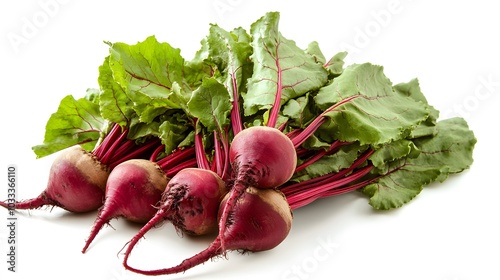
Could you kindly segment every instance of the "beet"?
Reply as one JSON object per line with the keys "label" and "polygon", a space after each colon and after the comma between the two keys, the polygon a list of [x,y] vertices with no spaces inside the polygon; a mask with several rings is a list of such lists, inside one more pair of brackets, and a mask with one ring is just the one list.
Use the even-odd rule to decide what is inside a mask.
{"label": "beet", "polygon": [[105,199],[104,205],[100,208],[93,227],[84,247],[81,253],[84,253],[104,225],[114,218],[123,217],[130,221],[140,223],[145,223],[153,217],[157,211],[156,207],[169,180],[163,170],[155,163],[149,160],[141,159],[133,159],[120,164],[110,173],[107,181]]}
{"label": "beet", "polygon": [[[128,263],[128,259],[133,246],[137,240],[129,244],[123,263],[125,268],[134,272],[147,275],[156,275],[180,273],[220,255],[224,255],[228,251],[234,250],[255,252],[272,249],[279,245],[287,236],[291,228],[293,216],[290,208],[283,194],[279,191],[272,189],[261,189],[252,187],[248,187],[238,199],[234,207],[229,216],[229,221],[224,235],[220,235],[210,244],[208,248],[190,258],[186,259],[179,265],[169,268],[154,270],[144,270],[131,267]],[[220,210],[228,202],[229,195],[226,196],[221,203]],[[221,246],[223,240],[226,245],[224,249]]]}
{"label": "beet", "polygon": [[[104,165],[91,153],[86,151],[79,146],[75,146],[63,151],[54,161],[50,169],[47,187],[40,195],[35,198],[14,203],[14,208],[19,210],[36,209],[46,205],[56,206],[72,212],[79,213],[93,211],[101,206],[104,198],[104,187],[110,171],[108,167]],[[10,206],[5,202],[0,202],[0,206],[6,207]]]}

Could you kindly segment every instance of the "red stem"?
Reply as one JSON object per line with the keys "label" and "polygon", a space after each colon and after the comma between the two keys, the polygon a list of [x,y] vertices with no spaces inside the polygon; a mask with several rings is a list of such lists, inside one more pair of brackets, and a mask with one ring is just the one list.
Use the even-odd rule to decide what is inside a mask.
{"label": "red stem", "polygon": [[119,125],[115,123],[112,127],[109,133],[105,136],[103,140],[98,147],[96,147],[92,153],[100,160],[105,152],[109,147],[110,143],[113,143],[118,136],[119,134],[120,127]]}
{"label": "red stem", "polygon": [[223,153],[220,145],[219,137],[216,137],[218,133],[214,132],[213,134],[214,140],[214,156],[211,170],[213,171],[220,176],[222,173],[223,158],[222,153]]}
{"label": "red stem", "polygon": [[195,136],[195,147],[197,163],[198,167],[204,169],[211,170],[210,165],[205,153],[204,148],[202,137],[201,133],[196,133]]}
{"label": "red stem", "polygon": [[279,43],[276,47],[276,56],[275,60],[276,64],[278,77],[277,78],[277,84],[276,82],[277,89],[274,102],[271,113],[270,112],[269,119],[267,125],[267,126],[271,127],[275,127],[279,115],[279,111],[281,106],[281,98],[283,87],[282,75],[282,71],[281,66],[279,62],[279,55],[278,53]]}
{"label": "red stem", "polygon": [[304,129],[299,133],[292,138],[292,144],[293,142],[295,148],[297,148],[305,142],[305,140],[311,136],[326,120],[322,114],[315,119]]}
{"label": "red stem", "polygon": [[197,165],[197,159],[193,158],[185,161],[180,164],[179,164],[174,167],[168,169],[164,169],[166,174],[168,178],[172,178],[176,174],[183,169],[186,168],[196,167]]}
{"label": "red stem", "polygon": [[223,179],[227,179],[231,172],[229,164],[229,153],[228,132],[228,128],[225,128],[224,132],[217,132],[219,133],[214,132],[214,157],[211,170],[213,171]]}
{"label": "red stem", "polygon": [[128,129],[125,129],[119,136],[111,145],[107,150],[103,151],[104,153],[100,161],[105,165],[108,165],[110,160],[111,160],[114,153],[118,147],[122,144],[123,144],[123,141],[126,140]]}
{"label": "red stem", "polygon": [[287,196],[295,195],[295,194],[303,192],[305,190],[316,188],[321,186],[327,183],[332,182],[341,178],[348,174],[351,170],[346,168],[336,173],[331,173],[321,176],[314,178],[298,183],[283,186],[280,190]]}
{"label": "red stem", "polygon": [[117,155],[110,159],[110,163],[107,165],[112,169],[115,167],[119,164],[128,160],[136,158],[145,158],[147,153],[154,147],[159,144],[159,139],[157,138],[153,138],[146,143],[138,147],[133,140],[127,140],[127,142],[130,142],[135,144],[131,145],[129,149],[125,152],[121,153],[119,156]]}
{"label": "red stem", "polygon": [[[310,201],[302,201],[304,202],[294,204],[294,208],[292,209],[296,209],[306,205],[310,203],[314,200],[316,199],[329,197],[339,195],[353,191],[354,191],[363,187],[367,185],[380,178],[380,176],[378,177],[363,181],[355,184],[349,185],[339,188],[332,189],[322,193],[318,194],[315,198]],[[370,166],[365,167],[369,169]]]}
{"label": "red stem", "polygon": [[226,127],[225,133],[225,137],[223,137],[222,142],[221,140],[224,153],[223,170],[221,176],[222,179],[225,180],[229,178],[231,171],[229,159],[229,139],[228,130]]}
{"label": "red stem", "polygon": [[181,262],[179,265],[169,268],[153,270],[143,270],[131,267],[128,263],[128,259],[130,255],[132,249],[135,245],[140,237],[135,240],[131,241],[128,247],[124,257],[123,264],[126,269],[139,274],[155,276],[158,275],[170,274],[174,274],[184,272],[189,269],[193,267],[203,263],[219,255],[223,254],[223,250],[221,249],[221,245],[220,238],[218,238],[207,248],[201,252]]}
{"label": "red stem", "polygon": [[373,181],[374,180],[367,180],[365,181],[347,186],[341,188],[333,189],[323,193],[318,196],[318,198],[323,198],[338,195],[350,192],[361,188],[367,185]]}
{"label": "red stem", "polygon": [[[173,273],[177,273],[175,269],[145,270],[137,269],[132,267],[128,264],[128,260],[134,248],[140,239],[144,237],[147,232],[158,224],[172,215],[167,209],[173,209],[170,207],[164,207],[162,206],[151,220],[147,222],[131,240],[126,244],[127,248],[125,252],[124,257],[123,264],[126,269],[134,272],[146,275],[156,275]],[[187,270],[189,267],[181,271]]]}
{"label": "red stem", "polygon": [[308,189],[304,191],[297,193],[293,195],[287,196],[287,200],[291,208],[294,209],[304,206],[310,203],[319,198],[324,197],[326,192],[344,186],[360,179],[367,174],[373,169],[373,165],[369,165],[354,172],[348,176],[330,183],[323,184],[316,188]]}
{"label": "red stem", "polygon": [[298,148],[296,148],[297,157],[300,158],[304,157],[308,157],[312,155],[313,153],[313,151],[300,147]]}
{"label": "red stem", "polygon": [[295,129],[291,131],[286,134],[292,141],[293,139],[294,138],[302,132],[302,129],[298,128]]}
{"label": "red stem", "polygon": [[124,144],[120,145],[120,147],[116,149],[115,153],[113,154],[113,158],[118,158],[123,156],[127,154],[131,150],[135,147],[137,147],[135,141],[131,140],[127,140]]}
{"label": "red stem", "polygon": [[154,150],[150,158],[150,161],[155,162],[157,162],[158,155],[163,151],[165,150],[165,145],[161,144],[163,145],[158,146],[157,149]]}
{"label": "red stem", "polygon": [[[13,203],[13,209],[20,210],[38,209],[39,208],[43,206],[49,205],[54,206],[59,206],[56,202],[50,199],[49,200],[43,192],[42,194],[41,194],[35,198],[22,201]],[[9,209],[12,204],[10,204],[5,201],[0,201],[0,206]]]}
{"label": "red stem", "polygon": [[88,238],[85,243],[81,253],[85,253],[92,242],[105,224],[109,223],[110,220],[117,217],[118,216],[117,212],[119,211],[118,208],[113,207],[111,203],[105,203],[103,207],[99,209],[97,218],[93,225],[90,233]]}
{"label": "red stem", "polygon": [[166,170],[191,157],[195,156],[195,147],[187,147],[189,148],[182,149],[178,149],[173,152],[169,155],[157,161],[157,164],[164,170]]}
{"label": "red stem", "polygon": [[231,124],[233,131],[234,135],[238,134],[243,128],[240,112],[239,103],[239,95],[237,82],[235,76],[235,72],[234,70],[232,74],[231,74],[233,98],[233,107],[231,113]]}
{"label": "red stem", "polygon": [[[230,226],[229,216],[236,204],[238,199],[241,197],[247,188],[244,182],[245,180],[241,178],[236,178],[235,182],[230,191],[226,203],[222,209],[219,219],[219,236],[224,236],[226,232],[226,229],[228,225]],[[222,250],[225,250],[225,241],[223,238],[221,241],[221,246]]]}
{"label": "red stem", "polygon": [[288,122],[285,122],[281,124],[277,129],[281,131],[282,133],[286,127],[287,123]]}
{"label": "red stem", "polygon": [[296,167],[295,173],[296,173],[304,169],[318,160],[327,154],[334,152],[342,146],[348,144],[348,142],[343,142],[339,140],[337,140],[332,143],[328,149],[321,150],[305,161],[300,165]]}
{"label": "red stem", "polygon": [[284,185],[279,189],[287,196],[293,195],[308,189],[316,188],[320,187],[324,184],[334,182],[338,180],[348,174],[352,171],[360,166],[373,154],[374,150],[370,149],[354,161],[348,168],[343,169],[338,172],[328,174],[307,180],[302,182],[289,185]]}
{"label": "red stem", "polygon": [[317,117],[300,133],[294,137],[293,136],[292,143],[293,141],[295,147],[297,148],[298,147],[305,142],[305,140],[311,136],[326,120],[325,114],[330,112],[334,110],[338,107],[353,100],[362,95],[354,95],[349,97],[348,97],[338,102],[327,109],[323,112]]}

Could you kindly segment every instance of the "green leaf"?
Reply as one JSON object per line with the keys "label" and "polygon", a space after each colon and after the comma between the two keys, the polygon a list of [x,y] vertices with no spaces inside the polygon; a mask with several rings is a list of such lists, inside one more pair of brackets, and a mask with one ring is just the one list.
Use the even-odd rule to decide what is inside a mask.
{"label": "green leaf", "polygon": [[229,95],[226,88],[214,78],[210,78],[204,80],[201,86],[193,92],[192,96],[187,105],[191,115],[199,119],[200,122],[210,131],[222,131],[230,122],[229,116],[232,106]]}
{"label": "green leaf", "polygon": [[321,50],[317,41],[314,41],[310,43],[309,44],[306,50],[305,49],[306,53],[307,53],[313,57],[318,64],[322,65],[326,63],[326,59]]}
{"label": "green leaf", "polygon": [[416,138],[426,136],[436,133],[435,125],[439,116],[439,111],[429,104],[425,96],[422,92],[419,84],[418,79],[413,79],[406,83],[400,83],[395,85],[394,90],[403,95],[410,97],[427,105],[428,105],[429,115],[427,119],[418,125],[415,129],[411,131],[410,138]]}
{"label": "green leaf", "polygon": [[114,80],[112,71],[109,65],[109,56],[106,57],[104,63],[99,68],[99,74],[98,81],[101,91],[99,104],[102,117],[110,121],[118,124],[122,126],[128,126],[132,117],[136,116],[135,112],[133,109],[133,103],[119,84]]}
{"label": "green leaf", "polygon": [[207,78],[212,76],[213,67],[207,61],[209,54],[209,47],[206,39],[201,40],[201,45],[200,49],[196,52],[195,56],[190,61],[186,61],[184,67],[184,74],[186,83],[193,89],[197,88],[201,83],[204,78]]}
{"label": "green leaf", "polygon": [[178,144],[178,147],[190,147],[194,146],[195,140],[195,133],[197,133],[193,130],[190,130],[186,137]]}
{"label": "green leaf", "polygon": [[95,104],[99,104],[100,102],[101,96],[101,92],[99,89],[93,88],[88,88],[84,97],[86,99]]}
{"label": "green leaf", "polygon": [[474,134],[469,128],[466,121],[462,118],[455,117],[437,122],[437,133],[435,137],[423,137],[414,139],[414,143],[421,151],[422,155],[418,157],[418,163],[427,164],[432,162],[437,166],[441,165],[440,176],[435,180],[442,182],[451,174],[458,173],[470,167],[473,162],[473,150],[477,140]]}
{"label": "green leaf", "polygon": [[184,84],[184,60],[180,54],[180,50],[171,46],[167,43],[159,43],[153,35],[144,41],[134,45],[130,45],[123,43],[115,43],[111,45],[109,64],[113,73],[114,80],[125,90],[130,98],[134,103],[134,109],[139,116],[141,121],[147,123],[153,121],[154,118],[163,113],[168,109],[180,109],[181,105],[171,100],[173,83]]}
{"label": "green leaf", "polygon": [[422,137],[414,140],[414,144],[420,152],[417,157],[408,157],[387,163],[386,169],[373,182],[362,189],[362,192],[366,194],[370,197],[370,205],[377,209],[390,209],[400,207],[411,200],[420,193],[424,186],[432,182],[437,181],[442,182],[451,174],[461,172],[469,167],[473,161],[473,149],[477,140],[465,121],[460,118],[453,118],[437,122],[437,132],[435,136]]}
{"label": "green leaf", "polygon": [[343,70],[344,62],[345,57],[347,56],[347,52],[340,52],[336,54],[327,62],[326,61],[325,67],[330,73],[333,77],[336,77],[342,74]]}
{"label": "green leaf", "polygon": [[247,91],[247,79],[251,76],[253,67],[249,58],[253,48],[249,45],[250,37],[243,28],[237,28],[230,32],[223,29],[216,25],[211,25],[209,34],[207,40],[209,56],[206,60],[210,62],[214,67],[214,76],[226,87],[230,100],[233,104],[233,110],[231,113],[233,128],[237,133],[242,127],[242,123],[240,110],[241,104],[241,95]]}
{"label": "green leaf", "polygon": [[329,148],[330,147],[332,143],[330,142],[325,142],[321,139],[319,138],[314,135],[311,136],[300,146],[308,150],[317,150],[321,149],[325,150]]}
{"label": "green leaf", "polygon": [[280,105],[285,104],[289,100],[303,95],[308,92],[319,88],[327,82],[327,72],[320,64],[316,63],[315,58],[308,54],[297,46],[294,41],[284,38],[278,30],[279,13],[267,13],[266,15],[254,23],[251,27],[253,53],[251,58],[254,63],[253,75],[248,82],[248,92],[243,96],[244,100],[244,114],[247,116],[255,114],[260,110],[266,110],[272,107],[275,102],[276,96],[280,97]]}
{"label": "green leaf", "polygon": [[369,159],[375,167],[380,168],[385,168],[387,162],[389,162],[406,157],[414,157],[419,156],[420,152],[412,141],[407,139],[402,139],[384,145],[373,152]]}
{"label": "green leaf", "polygon": [[165,146],[165,153],[169,154],[183,142],[188,136],[190,132],[194,130],[193,126],[191,125],[191,121],[182,110],[169,110],[167,114],[160,116],[158,121],[147,123],[140,122],[136,119],[133,119],[127,137],[130,139],[139,139],[148,136],[158,137]]}
{"label": "green leaf", "polygon": [[154,136],[158,137],[160,133],[159,132],[159,128],[160,124],[159,122],[155,122],[147,123],[141,122],[137,119],[132,119],[127,136],[127,138],[132,139],[139,139],[148,136]]}
{"label": "green leaf", "polygon": [[239,97],[240,91],[246,91],[246,79],[251,75],[252,67],[249,59],[252,49],[249,43],[249,36],[241,27],[231,32],[229,32],[216,25],[211,25],[209,34],[207,38],[209,49],[209,56],[208,60],[216,65],[221,74],[221,81],[225,86],[232,100],[234,96]]}
{"label": "green leaf", "polygon": [[428,117],[427,105],[394,91],[391,82],[383,73],[383,67],[367,63],[352,65],[346,68],[340,76],[334,79],[331,84],[320,89],[315,98],[316,105],[324,111],[323,115],[330,119],[334,125],[323,126],[319,129],[329,129],[328,133],[336,139],[349,142],[359,141],[361,145],[370,145],[375,146],[404,138],[416,127]]}
{"label": "green leaf", "polygon": [[189,134],[193,130],[192,126],[189,126],[185,123],[181,122],[177,119],[172,118],[164,121],[159,127],[159,137],[161,141],[165,146],[165,151],[168,155],[175,149],[180,146],[183,141],[185,141]]}
{"label": "green leaf", "polygon": [[309,94],[305,95],[295,99],[291,99],[283,106],[282,113],[285,116],[289,118],[288,125],[296,127],[304,128],[310,121],[316,117],[316,115],[313,111],[314,102],[310,100],[311,98]]}
{"label": "green leaf", "polygon": [[[100,115],[99,107],[97,103],[99,100],[96,96],[92,90],[85,98],[81,98],[77,100],[70,94],[62,99],[56,112],[52,114],[47,122],[45,129],[45,134],[43,144],[32,147],[38,159],[69,147],[76,145],[80,145],[85,149],[89,151],[93,149],[100,138],[107,123]],[[95,103],[88,99],[95,101]]]}

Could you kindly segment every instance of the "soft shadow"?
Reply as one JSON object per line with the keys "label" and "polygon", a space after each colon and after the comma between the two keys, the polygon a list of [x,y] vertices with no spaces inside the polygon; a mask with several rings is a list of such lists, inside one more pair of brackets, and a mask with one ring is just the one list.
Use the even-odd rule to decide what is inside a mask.
{"label": "soft shadow", "polygon": [[68,224],[72,225],[77,226],[87,225],[89,221],[93,221],[97,215],[97,210],[84,213],[73,213],[60,208],[52,207],[45,208],[32,210],[16,210],[16,215],[27,219],[31,219],[42,220],[51,223],[64,224]]}

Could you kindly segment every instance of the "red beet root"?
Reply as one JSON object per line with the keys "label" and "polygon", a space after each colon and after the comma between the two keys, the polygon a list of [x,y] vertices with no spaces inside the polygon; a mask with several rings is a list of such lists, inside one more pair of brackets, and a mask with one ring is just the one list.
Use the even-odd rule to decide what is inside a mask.
{"label": "red beet root", "polygon": [[63,151],[54,161],[51,167],[47,187],[38,197],[20,202],[0,202],[0,206],[8,207],[13,205],[15,209],[25,210],[26,209],[34,209],[48,205],[60,207],[69,211],[77,213],[92,211],[100,207],[104,198],[104,187],[110,171],[107,167],[99,162],[94,155],[84,150],[80,146],[75,146]]}
{"label": "red beet root", "polygon": [[39,208],[43,206],[56,206],[75,213],[81,213],[95,210],[102,206],[104,199],[106,182],[111,170],[117,165],[126,160],[134,158],[140,158],[152,148],[158,145],[159,140],[155,138],[150,139],[140,146],[135,144],[135,141],[127,139],[128,130],[123,130],[119,125],[115,124],[103,140],[92,152],[88,152],[78,145],[65,149],[54,161],[50,170],[47,187],[38,197],[31,199],[19,202],[8,200],[4,202],[0,202],[0,206],[8,208],[22,210]]}
{"label": "red beet root", "polygon": [[151,228],[165,220],[171,221],[178,231],[193,235],[201,235],[211,233],[217,230],[218,214],[219,205],[222,199],[227,192],[225,185],[221,178],[215,173],[209,170],[196,168],[187,168],[178,172],[169,182],[162,196],[159,208],[154,216],[139,232],[130,242],[126,255],[127,257],[135,245]]}
{"label": "red beet root", "polygon": [[211,233],[217,231],[218,219],[218,212],[221,201],[227,192],[225,184],[217,174],[209,170],[196,168],[186,168],[177,173],[169,182],[162,198],[161,206],[156,214],[139,232],[129,243],[125,255],[125,262],[126,262],[132,250],[140,239],[153,227],[162,221],[167,220],[171,222],[180,231],[192,235],[201,235]]}
{"label": "red beet root", "polygon": [[[260,188],[275,188],[287,182],[293,176],[297,163],[297,158],[296,151],[291,140],[279,130],[274,128],[262,126],[255,126],[243,130],[235,136],[230,146],[229,157],[231,164],[235,174],[234,185],[230,192],[228,200],[223,209],[219,223],[219,227],[220,235],[224,235],[227,225],[230,213],[235,206],[237,200],[244,192],[247,187],[252,186]],[[224,239],[222,239],[222,249],[228,249],[224,243]]]}
{"label": "red beet root", "polygon": [[90,234],[82,251],[84,253],[104,225],[114,218],[123,217],[130,221],[140,223],[145,223],[153,217],[158,209],[154,207],[161,200],[161,196],[169,180],[163,170],[155,163],[151,161],[142,159],[133,159],[120,164],[112,170],[108,178],[106,186],[106,192],[104,205],[99,210],[98,215]]}
{"label": "red beet root", "polygon": [[[252,187],[248,187],[238,199],[234,207],[229,216],[230,218],[227,224],[227,228],[224,235],[219,235],[213,243],[208,248],[192,257],[184,260],[181,264],[170,268],[154,270],[143,270],[134,268],[128,265],[128,259],[134,243],[130,243],[123,262],[125,268],[134,272],[147,275],[173,274],[183,272],[195,266],[203,263],[217,256],[225,254],[228,250],[250,251],[254,252],[268,250],[273,248],[280,244],[287,236],[290,230],[292,222],[292,214],[289,206],[283,194],[277,190],[271,189],[260,189]],[[228,194],[221,204],[220,210],[227,203],[229,196]],[[226,245],[225,250],[221,246],[222,240]]]}

